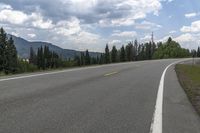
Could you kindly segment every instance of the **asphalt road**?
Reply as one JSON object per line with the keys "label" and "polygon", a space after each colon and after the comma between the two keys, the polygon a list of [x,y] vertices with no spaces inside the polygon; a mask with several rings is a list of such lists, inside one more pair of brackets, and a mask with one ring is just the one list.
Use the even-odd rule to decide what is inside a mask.
{"label": "asphalt road", "polygon": [[[165,68],[170,64],[178,60],[179,59],[167,60],[145,61],[139,62],[123,63],[98,66],[65,70],[67,71],[48,73],[38,73],[38,75],[31,76],[27,74],[16,78],[16,76],[0,79],[0,133],[149,133],[156,104],[158,88],[161,76]],[[172,66],[167,72],[165,79],[166,79],[164,91],[163,114],[163,132],[166,133],[190,133],[200,133],[200,120],[178,83],[175,73]]]}

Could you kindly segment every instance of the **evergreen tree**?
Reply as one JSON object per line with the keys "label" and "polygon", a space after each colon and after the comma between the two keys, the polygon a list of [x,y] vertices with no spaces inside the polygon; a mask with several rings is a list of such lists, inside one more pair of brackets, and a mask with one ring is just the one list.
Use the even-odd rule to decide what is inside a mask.
{"label": "evergreen tree", "polygon": [[145,59],[150,60],[152,57],[152,46],[151,42],[147,43],[145,45]]}
{"label": "evergreen tree", "polygon": [[37,57],[34,50],[33,49],[31,45],[30,50],[29,63],[35,65],[37,65]]}
{"label": "evergreen tree", "polygon": [[126,59],[125,54],[126,56],[124,45],[123,45],[120,50],[120,61],[122,62],[126,61]]}
{"label": "evergreen tree", "polygon": [[6,74],[11,73],[15,73],[17,70],[17,52],[16,48],[14,44],[14,42],[12,38],[13,37],[10,37],[7,43],[5,53],[6,57],[6,61],[4,70]]}
{"label": "evergreen tree", "polygon": [[99,64],[104,64],[105,62],[105,54],[102,54],[100,55]]}
{"label": "evergreen tree", "polygon": [[85,57],[85,63],[86,65],[90,65],[90,58],[89,51],[87,49],[86,51],[85,54],[86,52]]}
{"label": "evergreen tree", "polygon": [[5,67],[6,63],[6,52],[7,38],[6,34],[3,28],[0,28],[0,71],[3,71]]}
{"label": "evergreen tree", "polygon": [[200,47],[198,47],[197,53],[197,57],[200,57]]}
{"label": "evergreen tree", "polygon": [[77,66],[81,66],[81,61],[80,56],[75,55],[77,56],[74,57],[75,65]]}
{"label": "evergreen tree", "polygon": [[105,62],[106,64],[110,63],[110,56],[108,44],[107,43],[105,50]]}
{"label": "evergreen tree", "polygon": [[43,48],[42,45],[39,49],[38,47],[37,58],[37,65],[39,69],[45,69],[44,58]]}
{"label": "evergreen tree", "polygon": [[96,58],[97,64],[100,64],[100,59],[98,55]]}
{"label": "evergreen tree", "polygon": [[43,56],[44,60],[44,64],[45,68],[49,68],[50,67],[51,57],[51,53],[48,46],[45,46],[44,49],[44,56],[43,54],[44,58]]}
{"label": "evergreen tree", "polygon": [[192,51],[191,49],[191,55],[192,57],[196,57],[197,55],[197,51],[193,49]]}
{"label": "evergreen tree", "polygon": [[126,60],[129,61],[133,61],[133,43],[131,42],[130,41],[126,47]]}
{"label": "evergreen tree", "polygon": [[117,63],[117,50],[115,46],[114,45],[111,51],[111,62],[115,63],[116,61]]}
{"label": "evergreen tree", "polygon": [[134,42],[133,52],[133,56],[134,60],[136,60],[137,62],[138,58],[138,52],[139,48],[138,47],[138,43],[136,39]]}

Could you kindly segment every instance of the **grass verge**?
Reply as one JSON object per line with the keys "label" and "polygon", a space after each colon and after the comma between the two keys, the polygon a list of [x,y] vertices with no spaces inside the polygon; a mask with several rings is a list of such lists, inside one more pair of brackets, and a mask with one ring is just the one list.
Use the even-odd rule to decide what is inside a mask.
{"label": "grass verge", "polygon": [[188,97],[192,104],[195,108],[199,115],[200,115],[200,65],[194,65],[194,66],[186,64],[177,64],[175,67],[176,72],[180,83],[182,87],[185,91]]}

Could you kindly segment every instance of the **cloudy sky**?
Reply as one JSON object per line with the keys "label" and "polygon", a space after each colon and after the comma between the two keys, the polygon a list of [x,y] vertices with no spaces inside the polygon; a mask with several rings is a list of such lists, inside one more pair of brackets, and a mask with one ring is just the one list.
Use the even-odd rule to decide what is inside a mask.
{"label": "cloudy sky", "polygon": [[119,47],[129,41],[137,38],[139,42],[149,41],[151,32],[154,32],[155,41],[162,41],[171,36],[183,46],[183,47],[191,49],[195,48],[199,45],[200,46],[200,0],[0,0],[0,26],[5,28],[6,32],[26,39],[32,41],[47,41],[63,48],[82,50],[88,49],[94,51],[103,51],[103,50],[107,42],[110,46],[115,45]]}

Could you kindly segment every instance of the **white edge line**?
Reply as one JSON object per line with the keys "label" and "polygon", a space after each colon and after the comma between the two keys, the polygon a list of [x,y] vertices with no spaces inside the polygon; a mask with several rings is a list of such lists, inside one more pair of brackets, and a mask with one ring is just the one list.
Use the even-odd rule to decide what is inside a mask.
{"label": "white edge line", "polygon": [[180,60],[182,61],[177,61],[172,63],[166,67],[162,74],[159,85],[158,89],[156,102],[155,109],[152,120],[150,129],[150,133],[162,133],[162,120],[163,104],[163,97],[164,85],[164,81],[166,72],[168,69],[170,67],[175,64],[179,63],[180,62],[187,61],[185,60]]}
{"label": "white edge line", "polygon": [[0,79],[0,83],[2,81],[7,81],[17,79],[22,79],[27,78],[40,76],[47,75],[56,74],[66,72],[70,72],[75,71],[88,69],[93,68],[103,67],[101,66],[95,66],[93,67],[89,67],[81,68],[77,68],[65,70],[58,71],[52,72],[48,72],[44,73],[34,74],[22,76],[11,77],[11,78]]}
{"label": "white edge line", "polygon": [[[34,74],[21,76],[12,77],[8,78],[4,78],[0,79],[0,82],[5,81],[13,80],[18,79],[22,79],[27,78],[40,76],[47,75],[56,74],[66,72],[70,72],[75,71],[84,70],[92,68],[98,68],[108,66],[114,65],[113,66],[128,64],[131,63],[136,63],[149,62],[147,61],[141,61],[139,62],[128,62],[122,63],[110,64],[97,66],[93,66],[81,68],[77,68],[65,70],[58,71],[45,73]],[[158,60],[151,60],[154,61],[160,61]]]}
{"label": "white edge line", "polygon": [[[77,68],[65,70],[57,71],[53,72],[49,72],[43,73],[35,74],[20,76],[12,77],[8,78],[4,78],[0,79],[0,82],[5,81],[13,80],[18,79],[22,79],[27,78],[40,76],[47,75],[56,74],[66,72],[70,72],[75,71],[84,70],[92,68],[98,68],[108,66],[115,66],[127,64],[132,63],[136,63],[149,62],[147,61],[141,61],[137,62],[125,62],[123,63],[109,64],[97,66],[93,66],[81,68]],[[154,61],[159,61],[157,60],[151,60]]]}

